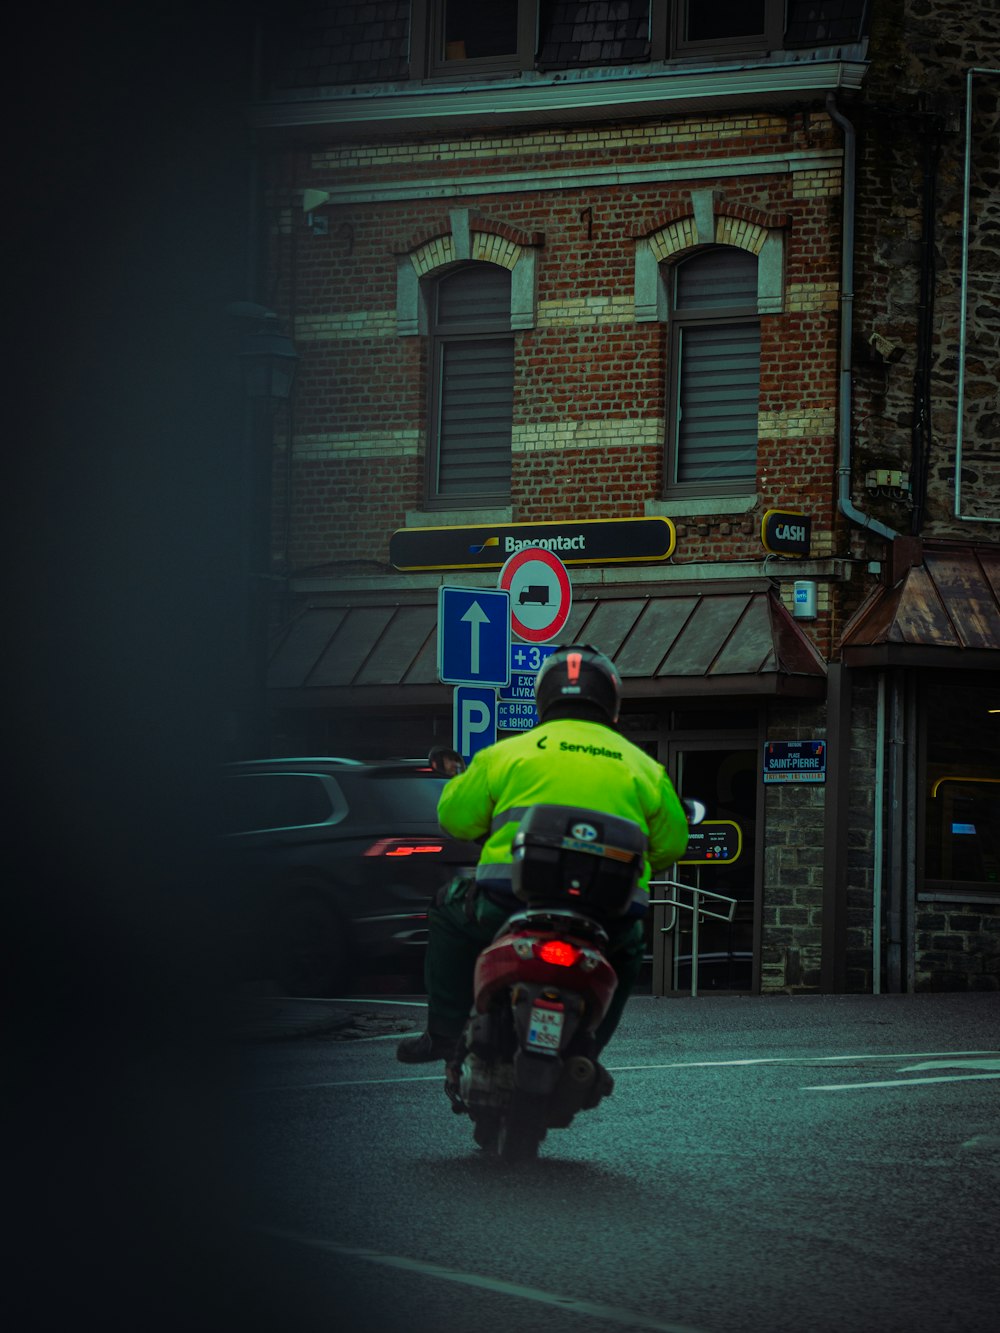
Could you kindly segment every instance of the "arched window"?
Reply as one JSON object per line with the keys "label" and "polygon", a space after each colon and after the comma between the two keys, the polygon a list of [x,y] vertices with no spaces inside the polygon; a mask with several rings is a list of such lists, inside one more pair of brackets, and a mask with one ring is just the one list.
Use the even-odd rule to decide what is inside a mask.
{"label": "arched window", "polygon": [[442,507],[509,502],[513,405],[514,341],[511,331],[511,272],[497,265],[477,261],[449,272],[433,283],[430,304],[430,390],[428,446],[428,502]]}
{"label": "arched window", "polygon": [[744,250],[727,246],[716,246],[698,252],[674,266],[670,288],[670,320],[666,489],[668,494],[734,494],[754,490],[756,482],[760,364],[760,327],[757,312],[758,290],[757,257]]}

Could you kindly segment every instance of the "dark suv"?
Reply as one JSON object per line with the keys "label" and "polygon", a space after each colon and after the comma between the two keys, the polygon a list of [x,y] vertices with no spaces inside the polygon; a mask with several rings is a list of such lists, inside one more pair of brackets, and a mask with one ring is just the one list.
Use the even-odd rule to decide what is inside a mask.
{"label": "dark suv", "polygon": [[475,844],[457,842],[442,835],[435,812],[444,781],[425,762],[402,760],[376,762],[310,757],[250,761],[230,765],[224,770],[220,811],[226,881],[234,902],[240,972],[278,983],[284,994],[325,996],[340,993],[357,969],[420,973],[426,942],[427,907],[434,893],[458,873],[471,873],[480,850]]}

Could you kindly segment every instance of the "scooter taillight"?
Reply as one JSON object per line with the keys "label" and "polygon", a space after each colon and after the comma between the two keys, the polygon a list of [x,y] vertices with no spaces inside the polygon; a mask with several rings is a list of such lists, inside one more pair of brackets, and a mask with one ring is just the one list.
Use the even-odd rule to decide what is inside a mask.
{"label": "scooter taillight", "polygon": [[551,939],[537,944],[535,951],[537,956],[545,962],[562,967],[572,967],[582,956],[584,951],[567,941],[556,939]]}

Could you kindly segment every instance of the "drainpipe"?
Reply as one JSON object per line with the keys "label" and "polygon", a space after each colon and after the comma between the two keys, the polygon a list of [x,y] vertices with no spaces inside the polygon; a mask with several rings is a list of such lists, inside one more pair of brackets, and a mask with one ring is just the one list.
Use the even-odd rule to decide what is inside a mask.
{"label": "drainpipe", "polygon": [[900,534],[856,507],[850,497],[851,465],[852,365],[855,211],[855,133],[853,125],[838,110],[834,96],[830,93],[825,101],[828,114],[841,127],[844,138],[844,157],[842,203],[842,225],[840,355],[838,424],[839,443],[838,472],[838,508],[843,515],[862,528],[891,542]]}
{"label": "drainpipe", "polygon": [[888,683],[888,725],[889,729],[888,770],[889,822],[888,847],[886,969],[885,979],[889,993],[903,993],[906,973],[904,922],[907,914],[905,865],[906,789],[905,723],[904,718],[906,685],[903,670],[895,670]]}
{"label": "drainpipe", "polygon": [[886,682],[884,673],[880,673],[878,678],[876,712],[873,868],[872,939],[872,994],[882,994],[882,922],[883,900],[885,767]]}
{"label": "drainpipe", "polygon": [[936,128],[932,133],[929,122],[923,140],[922,207],[921,248],[917,343],[917,365],[914,377],[914,407],[912,431],[911,483],[913,504],[910,520],[910,534],[920,536],[923,527],[932,439],[932,365],[934,286],[934,236],[937,174],[940,151],[940,133]]}
{"label": "drainpipe", "polygon": [[[838,394],[838,509],[848,520],[891,543],[899,534],[853,504],[850,493],[852,469],[852,412],[854,260],[856,182],[856,137],[853,125],[839,110],[831,92],[825,101],[828,113],[842,131],[844,148],[842,207],[840,358]],[[882,810],[884,782],[884,677],[880,677],[876,738],[878,769],[875,797],[875,833],[872,932],[873,953],[872,972],[873,993],[880,994],[883,986],[882,963],[883,853],[884,829]]]}

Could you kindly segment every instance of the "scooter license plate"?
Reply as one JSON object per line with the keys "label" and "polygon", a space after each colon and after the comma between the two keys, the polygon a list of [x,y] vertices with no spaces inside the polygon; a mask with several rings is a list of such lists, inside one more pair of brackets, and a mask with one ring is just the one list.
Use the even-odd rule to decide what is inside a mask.
{"label": "scooter license plate", "polygon": [[562,1006],[552,1006],[537,1004],[532,1006],[527,1037],[527,1045],[531,1050],[554,1055],[558,1053],[564,1020],[564,1010]]}

